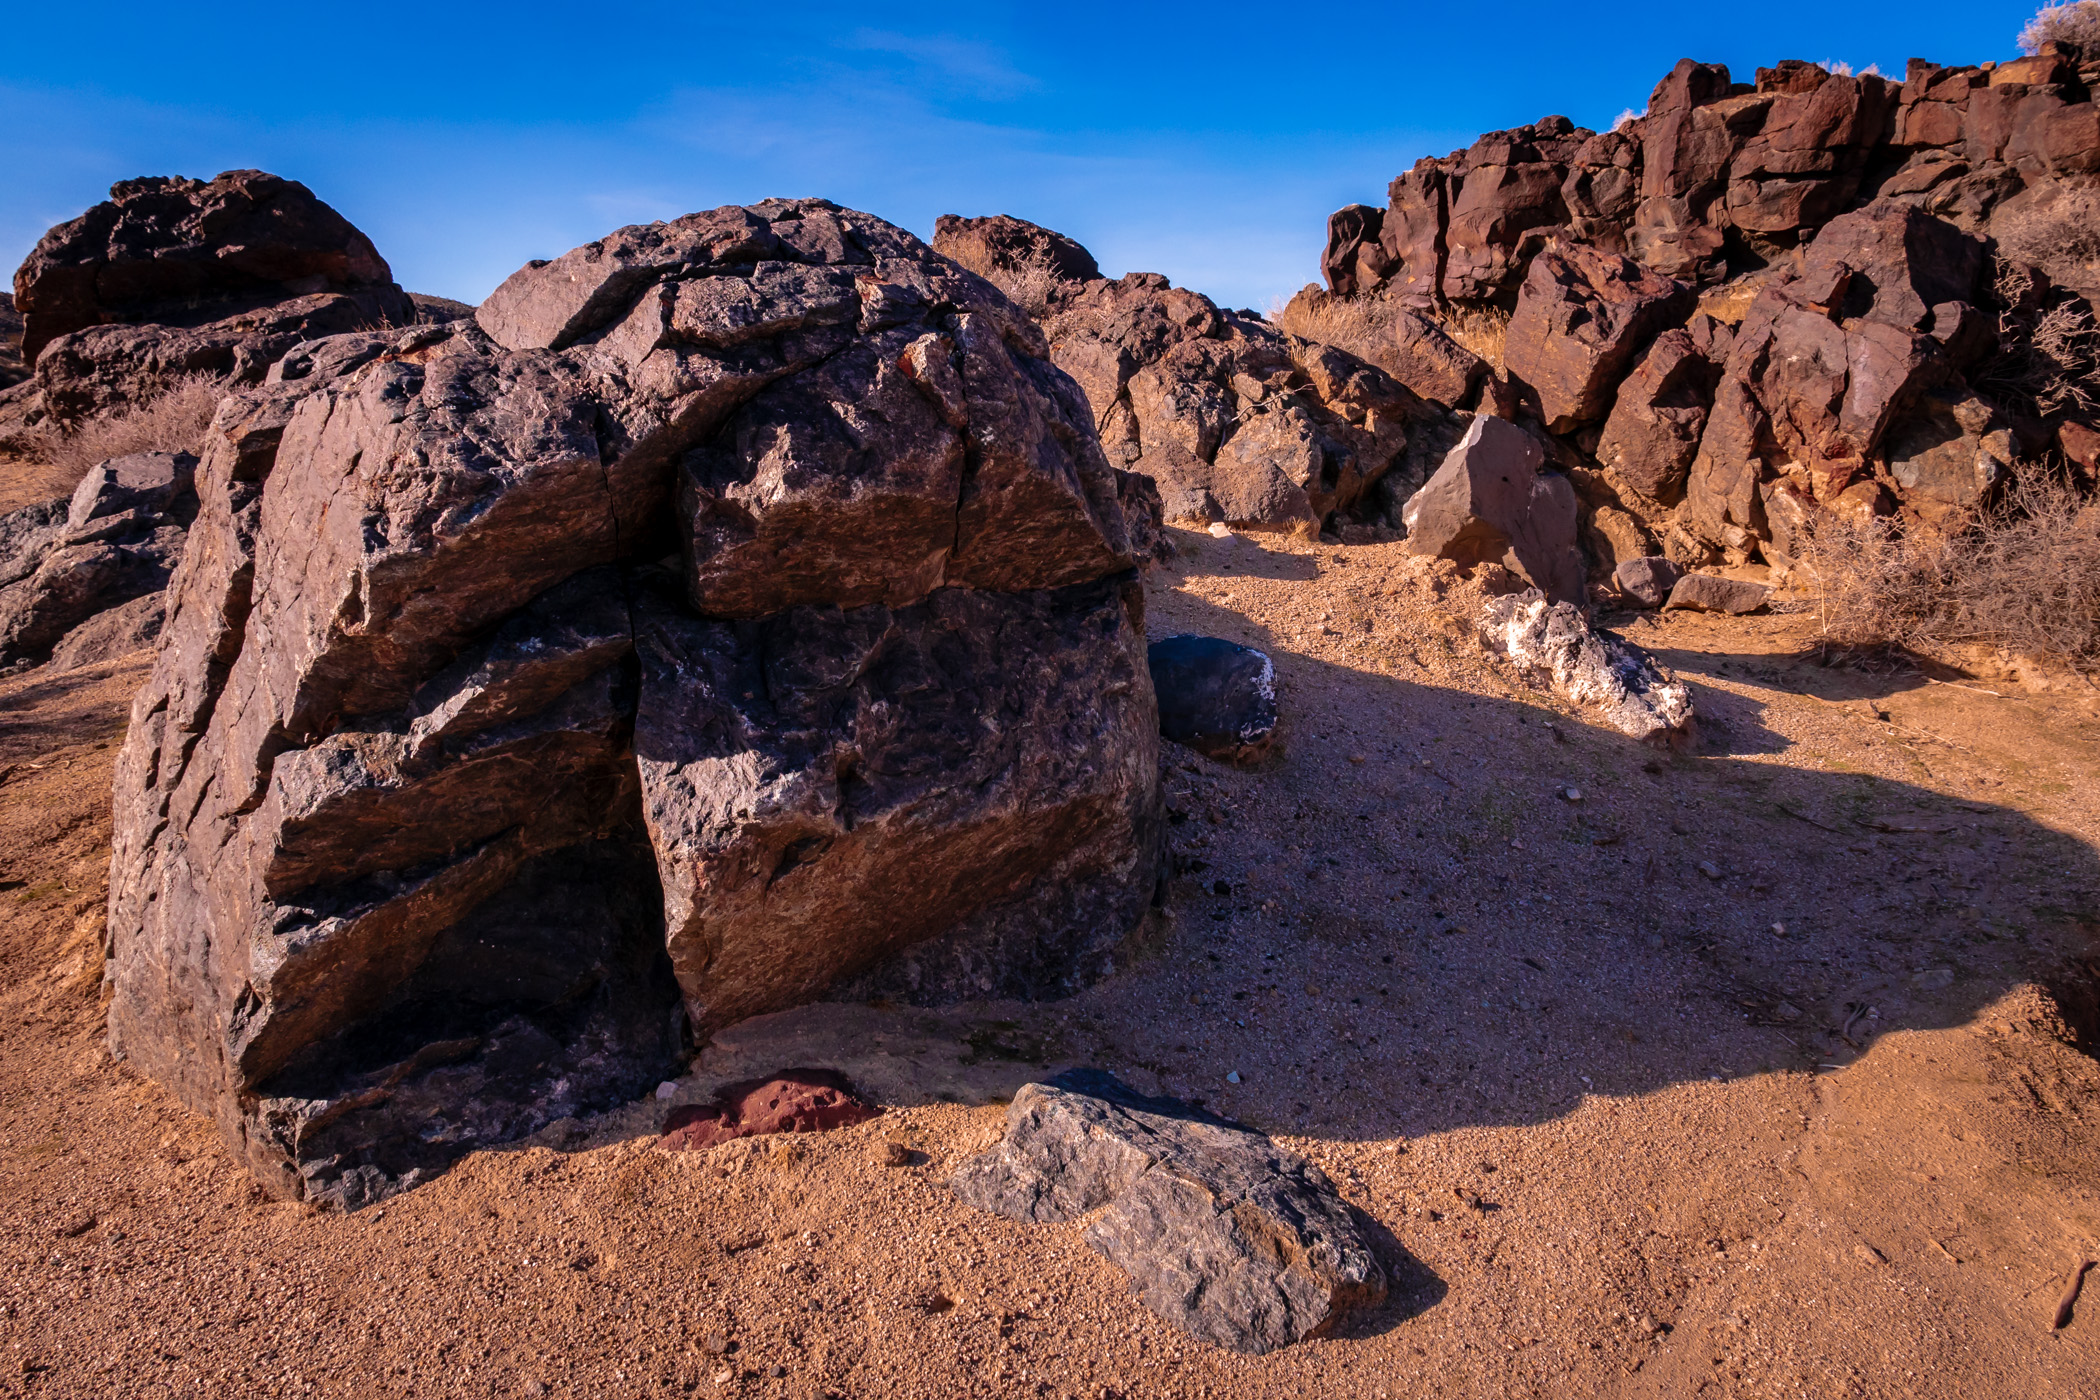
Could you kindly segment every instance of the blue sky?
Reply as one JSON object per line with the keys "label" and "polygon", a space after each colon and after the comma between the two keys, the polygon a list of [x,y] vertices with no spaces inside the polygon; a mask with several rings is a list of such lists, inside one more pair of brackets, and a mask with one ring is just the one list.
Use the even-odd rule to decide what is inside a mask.
{"label": "blue sky", "polygon": [[1314,278],[1325,213],[1348,201],[1383,203],[1384,184],[1421,154],[1441,154],[1489,130],[1557,113],[1594,127],[1643,104],[1653,84],[1681,55],[1728,63],[1740,79],[1783,57],[1837,60],[1898,74],[1911,54],[1951,63],[2009,57],[2032,3],[1875,3],[1402,5],[974,5],[969,8],[694,4],[331,6],[106,2],[92,7],[26,6],[0,30],[0,261],[12,269],[48,225],[78,214],[118,178],[256,166],[302,180],[370,234],[408,288],[476,301],[525,259],[553,255],[620,225],[774,195],[821,194],[929,235],[937,214],[1017,213],[1086,242],[1109,273],[1158,270],[1225,303],[1263,308]]}

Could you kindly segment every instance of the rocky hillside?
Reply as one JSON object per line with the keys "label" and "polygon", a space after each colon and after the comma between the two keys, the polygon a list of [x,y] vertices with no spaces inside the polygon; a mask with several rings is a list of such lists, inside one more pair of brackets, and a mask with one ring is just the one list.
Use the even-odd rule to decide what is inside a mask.
{"label": "rocky hillside", "polygon": [[1349,206],[1332,215],[1321,263],[1327,288],[1306,288],[1280,316],[1284,330],[1351,350],[1424,395],[1521,419],[1541,431],[1582,497],[1589,546],[1600,560],[1663,549],[1684,564],[1790,563],[1804,525],[1820,510],[1933,524],[1988,495],[2017,461],[2058,458],[2088,475],[2099,466],[2100,167],[2100,57],[2055,43],[2015,62],[1948,67],[1913,59],[1902,82],[1789,60],[1738,84],[1724,66],[1684,60],[1654,89],[1645,113],[1601,134],[1556,117],[1482,137],[1466,150],[1423,160],[1391,183],[1387,207]]}

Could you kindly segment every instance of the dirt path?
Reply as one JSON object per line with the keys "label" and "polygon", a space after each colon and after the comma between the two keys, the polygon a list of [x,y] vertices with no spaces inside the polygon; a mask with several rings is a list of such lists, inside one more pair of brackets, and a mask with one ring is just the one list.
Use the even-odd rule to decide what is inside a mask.
{"label": "dirt path", "polygon": [[[1152,585],[1153,632],[1208,631],[1272,648],[1288,717],[1281,752],[1252,773],[1176,756],[1173,912],[1093,991],[1057,1005],[812,1009],[735,1028],[706,1053],[680,1094],[789,1063],[838,1063],[892,1106],[862,1128],[673,1157],[648,1150],[654,1100],[469,1160],[435,1183],[348,1219],[261,1199],[198,1121],[101,1053],[98,954],[110,762],[139,664],[0,682],[0,1380],[0,1395],[773,1396],[2088,1396],[2100,1391],[2100,1291],[2061,1334],[2047,1324],[2070,1265],[2100,1248],[2100,1066],[2067,1041],[2098,1025],[2100,726],[2076,694],[2033,696],[1828,670],[1794,659],[1810,637],[1805,617],[1645,620],[1628,631],[1693,680],[1706,724],[1694,750],[1666,757],[1594,728],[1506,674],[1451,617],[1474,600],[1385,545],[1345,549],[1178,534],[1184,557]],[[1395,1298],[1349,1333],[1255,1360],[1200,1347],[1150,1316],[1070,1227],[1024,1227],[961,1208],[939,1183],[948,1167],[998,1134],[1001,1096],[1035,1073],[1084,1061],[1246,1118],[1319,1161],[1389,1234]],[[915,1149],[912,1166],[883,1165],[890,1139]]]}

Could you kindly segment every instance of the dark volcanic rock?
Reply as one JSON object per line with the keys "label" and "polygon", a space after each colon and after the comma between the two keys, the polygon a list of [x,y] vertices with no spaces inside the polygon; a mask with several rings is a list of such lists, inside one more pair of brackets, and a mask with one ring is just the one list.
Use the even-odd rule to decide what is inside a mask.
{"label": "dark volcanic rock", "polygon": [[1585,569],[1576,541],[1577,501],[1567,478],[1540,471],[1544,453],[1537,439],[1513,423],[1481,413],[1426,485],[1407,502],[1404,513],[1408,552],[1451,559],[1467,567],[1486,562],[1500,563],[1538,587],[1556,601],[1581,601]]}
{"label": "dark volcanic rock", "polygon": [[680,1106],[669,1111],[658,1147],[670,1151],[702,1150],[739,1138],[764,1135],[826,1131],[854,1125],[878,1116],[881,1110],[861,1096],[846,1078],[834,1071],[822,1069],[788,1069],[770,1078],[729,1085],[720,1090],[712,1104]]}
{"label": "dark volcanic rock", "polygon": [[1615,470],[1634,490],[1663,505],[1674,505],[1680,498],[1710,414],[1719,367],[1700,351],[1688,330],[1670,330],[1659,336],[1619,386],[1595,453],[1600,465]]}
{"label": "dark volcanic rock", "polygon": [[192,481],[196,459],[185,454],[152,453],[115,459],[92,468],[67,503],[63,520],[47,508],[15,513],[0,532],[0,667],[43,659],[64,637],[99,612],[163,590],[181,554],[185,528],[196,509]]}
{"label": "dark volcanic rock", "polygon": [[0,389],[4,389],[27,379],[29,371],[22,352],[24,323],[16,309],[11,295],[0,293]]}
{"label": "dark volcanic rock", "polygon": [[1669,596],[1671,589],[1683,574],[1683,570],[1675,563],[1659,555],[1624,560],[1615,567],[1612,580],[1624,594],[1641,606],[1652,609],[1661,607]]}
{"label": "dark volcanic rock", "polygon": [[[1093,256],[1079,243],[1057,232],[1004,214],[978,218],[944,215],[937,218],[933,250],[1001,287],[1027,308],[1044,300],[1052,285],[1100,280],[1102,274]],[[1033,298],[1026,295],[1032,282],[1039,284]]]}
{"label": "dark volcanic rock", "polygon": [[63,424],[150,398],[174,379],[193,374],[257,383],[270,363],[303,339],[375,327],[410,325],[418,314],[367,237],[302,185],[257,171],[233,171],[208,182],[159,176],[117,183],[109,200],[46,233],[15,275],[15,306],[25,322],[24,354],[37,373],[46,412]]}
{"label": "dark volcanic rock", "polygon": [[1071,1070],[1015,1094],[1002,1143],[959,1167],[950,1182],[962,1201],[1017,1221],[1055,1224],[1100,1211],[1083,1233],[1088,1245],[1129,1274],[1139,1298],[1155,1313],[1204,1341],[1256,1355],[1332,1330],[1352,1313],[1384,1301],[1388,1280],[1361,1225],[1322,1172],[1261,1135],[1171,1099],[1140,1096],[1103,1071]]}
{"label": "dark volcanic rock", "polygon": [[1754,582],[1707,574],[1686,574],[1674,584],[1664,605],[1665,609],[1720,612],[1735,615],[1753,612],[1765,605],[1772,591],[1768,586]]}
{"label": "dark volcanic rock", "polygon": [[1162,735],[1214,758],[1238,762],[1257,760],[1268,749],[1279,720],[1274,668],[1267,654],[1211,636],[1177,635],[1150,644],[1148,662],[1159,708]]}
{"label": "dark volcanic rock", "polygon": [[1623,258],[1576,243],[1546,249],[1532,261],[1507,330],[1505,360],[1508,371],[1535,391],[1547,430],[1562,434],[1603,418],[1611,406],[1613,390],[1637,354],[1660,332],[1680,325],[1694,309],[1693,289]]}
{"label": "dark volcanic rock", "polygon": [[906,952],[980,975],[1011,957],[1019,995],[1060,990],[1143,913],[1158,878],[1156,727],[1124,508],[1079,390],[1051,366],[1038,329],[992,287],[882,221],[820,201],[776,201],[630,229],[514,274],[469,320],[309,341],[222,403],[196,474],[198,512],[119,766],[111,907],[113,1045],[221,1125],[272,1190],[357,1203],[395,1190],[468,1150],[626,1099],[676,1067],[688,1027],[791,1004]]}

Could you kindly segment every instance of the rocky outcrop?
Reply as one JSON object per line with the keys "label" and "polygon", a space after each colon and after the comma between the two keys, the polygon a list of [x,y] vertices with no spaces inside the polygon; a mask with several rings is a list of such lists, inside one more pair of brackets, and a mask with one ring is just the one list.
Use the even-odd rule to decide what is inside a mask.
{"label": "rocky outcrop", "polygon": [[[1988,500],[2013,463],[2100,431],[2100,369],[2068,346],[2100,312],[2100,281],[2073,249],[2100,211],[2100,56],[2057,43],[2013,62],[1951,68],[1913,59],[1902,82],[1787,60],[1737,84],[1724,66],[1684,60],[1653,90],[1645,113],[1610,132],[1588,132],[1558,117],[1482,137],[1466,150],[1423,160],[1391,183],[1385,208],[1351,204],[1331,217],[1321,264],[1327,287],[1305,289],[1281,317],[1294,334],[1348,348],[1447,407],[1469,407],[1472,382],[1498,391],[1477,406],[1506,412],[1494,375],[1431,393],[1384,342],[1434,343],[1406,317],[1454,332],[1505,323],[1499,355],[1522,413],[1559,441],[1550,456],[1580,479],[1585,538],[1623,536],[1627,520],[1688,566],[1790,561],[1789,531],[1824,511],[1894,515],[1902,528],[1937,528]],[[1781,496],[1788,520],[1773,521],[1764,503]]]}
{"label": "rocky outcrop", "polygon": [[1202,1340],[1243,1353],[1262,1354],[1299,1340],[1328,1333],[1354,1313],[1384,1301],[1389,1284],[1363,1227],[1322,1172],[1259,1134],[1175,1100],[1139,1095],[1102,1070],[1072,1070],[1020,1089],[1008,1111],[1006,1136],[994,1149],[961,1165],[950,1183],[967,1204],[1027,1223],[1057,1223],[1094,1215],[1082,1234],[1088,1246],[1126,1271],[1140,1300],[1154,1313]]}
{"label": "rocky outcrop", "polygon": [[13,386],[28,378],[28,369],[22,352],[24,323],[14,304],[12,296],[0,292],[0,391]]}
{"label": "rocky outcrop", "polygon": [[23,356],[36,373],[44,414],[61,428],[110,410],[145,402],[178,378],[198,374],[245,383],[259,382],[270,364],[303,339],[356,330],[412,325],[418,312],[368,238],[298,182],[251,170],[226,172],[209,182],[161,176],[118,182],[108,200],[46,233],[14,275],[14,304],[24,323]]}
{"label": "rocky outcrop", "polygon": [[1158,703],[1162,735],[1208,756],[1232,762],[1255,762],[1267,752],[1278,726],[1278,704],[1273,663],[1265,653],[1221,639],[1183,634],[1150,643],[1147,662]]}
{"label": "rocky outcrop", "polygon": [[1315,533],[1369,502],[1373,488],[1406,450],[1412,428],[1435,415],[1420,396],[1356,352],[1286,336],[1252,312],[1230,311],[1155,274],[1130,274],[1116,280],[1070,275],[1093,259],[1069,239],[1014,219],[963,220],[943,218],[935,246],[1016,291],[1035,311],[1050,342],[1052,359],[1083,388],[1112,464],[1155,482],[1166,519]]}
{"label": "rocky outcrop", "polygon": [[[68,635],[97,614],[164,589],[184,546],[184,532],[197,507],[192,481],[197,459],[184,454],[152,453],[116,459],[89,470],[60,516],[53,506],[32,507],[8,517],[0,533],[0,649],[0,668],[19,668],[45,659]],[[66,655],[70,665],[98,655],[110,641],[80,641]]]}
{"label": "rocky outcrop", "polygon": [[1405,504],[1408,552],[1455,561],[1465,567],[1486,563],[1501,564],[1557,601],[1581,602],[1585,567],[1576,543],[1577,509],[1574,489],[1565,477],[1540,471],[1544,453],[1537,439],[1522,427],[1483,413],[1473,418],[1465,434],[1424,487]]}
{"label": "rocky outcrop", "polygon": [[1593,632],[1575,605],[1551,601],[1536,589],[1492,599],[1484,608],[1480,626],[1488,642],[1521,672],[1548,686],[1630,737],[1666,746],[1689,734],[1695,711],[1689,687],[1640,649],[1610,634]]}
{"label": "rocky outcrop", "polygon": [[1081,391],[1052,364],[1038,328],[992,287],[889,224],[822,201],[776,201],[629,228],[513,275],[469,320],[310,341],[222,404],[196,474],[199,508],[118,770],[111,908],[113,1046],[221,1125],[272,1190],[358,1204],[418,1179],[465,1150],[632,1096],[674,1068],[690,1035],[910,963],[927,975],[900,993],[936,999],[996,978],[1009,995],[1062,992],[1144,914],[1158,876],[1157,725],[1124,510]]}

